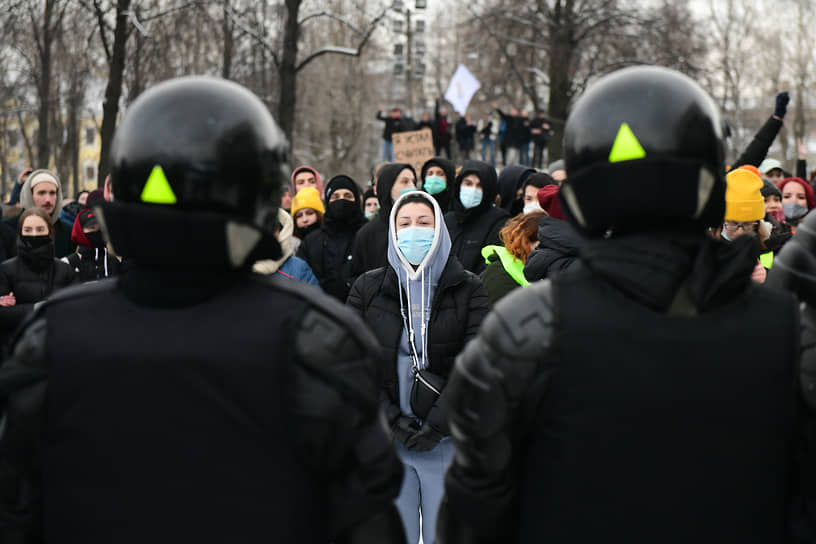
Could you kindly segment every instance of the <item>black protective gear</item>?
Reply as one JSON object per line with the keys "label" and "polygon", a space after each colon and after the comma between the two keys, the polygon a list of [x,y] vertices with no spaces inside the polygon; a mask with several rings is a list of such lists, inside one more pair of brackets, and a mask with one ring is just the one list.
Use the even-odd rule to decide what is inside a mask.
{"label": "black protective gear", "polygon": [[797,228],[796,234],[785,245],[775,258],[766,282],[768,286],[793,292],[804,303],[802,320],[803,326],[801,373],[801,390],[805,400],[812,409],[816,410],[816,214],[809,214]]}
{"label": "black protective gear", "polygon": [[616,232],[651,230],[656,225],[687,223],[696,230],[721,223],[724,215],[725,196],[723,123],[715,103],[698,84],[679,72],[659,67],[634,67],[620,70],[602,78],[578,99],[567,121],[564,138],[565,158],[568,175],[560,193],[562,205],[569,220],[590,234],[600,235],[611,229]]}
{"label": "black protective gear", "polygon": [[[158,84],[141,95],[128,110],[114,137],[111,153],[111,173],[116,187],[116,203],[105,203],[103,225],[117,254],[143,262],[197,262],[235,268],[262,257],[279,258],[281,247],[273,240],[281,182],[287,178],[285,137],[262,102],[248,90],[232,82],[210,77],[190,76]],[[163,235],[165,252],[158,250],[152,233]],[[140,230],[148,235],[134,236],[132,232]],[[255,259],[248,258],[252,249],[256,249]]]}
{"label": "black protective gear", "polygon": [[[0,368],[0,402],[4,407],[4,423],[0,437],[0,536],[43,533],[47,541],[117,542],[170,541],[225,542],[239,532],[244,541],[361,542],[404,542],[401,523],[392,503],[401,486],[402,469],[378,406],[374,340],[355,314],[313,290],[276,278],[253,276],[198,304],[168,311],[134,303],[110,280],[59,292],[40,308],[15,342],[12,355]],[[216,330],[237,321],[243,346],[239,362],[231,344],[222,342]],[[86,351],[64,324],[67,315],[84,331],[98,331],[89,341],[95,349]],[[199,346],[171,341],[183,324],[195,321]],[[128,328],[109,325],[127,315],[139,321],[142,333],[156,343],[145,343]],[[292,331],[294,343],[282,348],[284,333],[268,334],[267,327]],[[271,316],[266,314],[274,307],[288,308]],[[107,372],[114,361],[119,371]]]}

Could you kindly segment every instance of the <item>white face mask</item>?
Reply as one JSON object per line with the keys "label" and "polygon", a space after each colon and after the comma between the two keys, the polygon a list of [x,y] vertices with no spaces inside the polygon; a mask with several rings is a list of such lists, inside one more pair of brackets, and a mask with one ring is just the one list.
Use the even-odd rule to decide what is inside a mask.
{"label": "white face mask", "polygon": [[525,205],[523,209],[523,213],[527,214],[532,212],[539,211],[543,211],[538,201],[532,201],[525,204]]}

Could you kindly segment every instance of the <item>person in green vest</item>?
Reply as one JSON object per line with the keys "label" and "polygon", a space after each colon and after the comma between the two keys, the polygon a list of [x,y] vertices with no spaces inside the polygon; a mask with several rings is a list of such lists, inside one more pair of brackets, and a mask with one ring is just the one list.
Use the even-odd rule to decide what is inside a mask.
{"label": "person in green vest", "polygon": [[520,214],[510,219],[500,232],[499,236],[504,245],[487,245],[482,250],[482,255],[485,259],[487,266],[480,276],[487,293],[491,306],[515,288],[529,284],[523,273],[524,265],[530,253],[539,243],[537,236],[539,224],[542,218],[548,215],[543,211],[535,211],[524,214]]}

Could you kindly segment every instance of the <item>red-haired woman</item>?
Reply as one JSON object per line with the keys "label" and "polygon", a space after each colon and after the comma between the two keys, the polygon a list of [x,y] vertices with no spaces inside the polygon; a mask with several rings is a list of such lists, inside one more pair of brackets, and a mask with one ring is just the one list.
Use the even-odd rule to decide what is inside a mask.
{"label": "red-haired woman", "polygon": [[524,214],[520,214],[510,219],[498,234],[504,246],[492,245],[487,246],[482,249],[482,255],[488,265],[481,275],[481,279],[487,292],[490,303],[493,304],[517,287],[528,285],[523,272],[525,263],[530,253],[539,243],[537,236],[540,220],[548,214],[542,210]]}

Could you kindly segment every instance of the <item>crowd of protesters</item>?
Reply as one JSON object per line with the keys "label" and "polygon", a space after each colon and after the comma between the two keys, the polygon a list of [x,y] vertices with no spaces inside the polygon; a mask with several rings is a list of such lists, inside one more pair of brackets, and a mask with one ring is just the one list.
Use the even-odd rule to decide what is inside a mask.
{"label": "crowd of protesters", "polygon": [[[470,113],[459,115],[455,122],[449,119],[448,109],[436,98],[433,116],[428,111],[424,111],[418,123],[409,110],[404,112],[399,106],[393,107],[387,116],[382,108],[376,113],[376,119],[383,122],[382,141],[382,161],[394,162],[393,134],[427,128],[432,131],[433,143],[436,156],[459,161],[471,159],[471,154],[478,152],[481,160],[493,166],[517,164],[542,170],[545,166],[547,144],[552,132],[550,122],[545,113],[540,111],[530,118],[529,112],[512,107],[506,113],[493,104],[493,113],[483,116],[475,123]],[[500,154],[497,158],[497,143]]]}
{"label": "crowd of protesters", "polygon": [[[425,111],[418,122],[397,107],[376,117],[384,122],[382,159],[368,188],[344,172],[321,172],[312,165],[296,165],[284,190],[273,229],[282,250],[281,258],[257,260],[253,271],[313,285],[356,312],[377,338],[381,354],[379,378],[380,402],[405,471],[396,504],[410,543],[434,541],[437,515],[445,492],[445,474],[455,455],[446,403],[446,387],[456,360],[476,334],[492,307],[515,290],[587,266],[583,259],[586,240],[562,210],[564,182],[568,175],[562,160],[545,165],[550,126],[545,114],[494,107],[496,113],[475,122],[466,114],[453,123],[438,99],[433,115]],[[6,206],[0,230],[0,334],[5,343],[38,303],[65,286],[126,274],[128,261],[116,256],[106,241],[94,207],[114,197],[111,186],[65,200],[58,173],[45,169],[23,171]],[[774,113],[726,174],[725,211],[722,223],[708,232],[717,243],[742,248],[748,236],[755,256],[751,270],[730,270],[728,274],[764,283],[776,256],[815,206],[813,175],[807,178],[806,149],[800,144],[795,176],[767,154],[783,123],[788,101],[787,92],[776,98]],[[416,171],[411,165],[394,162],[393,133],[426,127],[431,128],[436,155]],[[497,170],[497,146],[504,166]],[[454,157],[450,144],[455,141],[458,151]]]}

